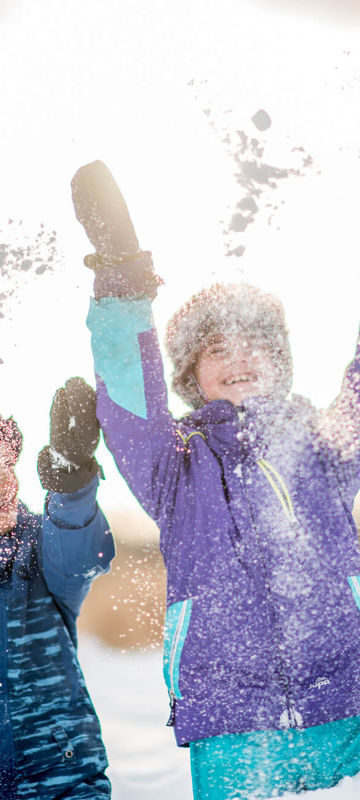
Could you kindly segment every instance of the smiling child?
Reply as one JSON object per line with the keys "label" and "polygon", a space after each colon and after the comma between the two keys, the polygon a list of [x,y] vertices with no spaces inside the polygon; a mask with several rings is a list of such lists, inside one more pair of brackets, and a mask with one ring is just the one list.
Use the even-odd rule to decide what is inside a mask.
{"label": "smiling child", "polygon": [[[72,182],[75,210],[96,249],[94,295],[88,316],[97,382],[97,415],[116,464],[143,507],[160,527],[160,545],[167,571],[167,611],[164,641],[164,675],[170,696],[170,719],[179,746],[189,746],[195,800],[250,800],[327,787],[360,771],[360,555],[351,506],[360,485],[360,349],[347,371],[339,397],[325,414],[316,411],[306,399],[291,395],[292,362],[283,309],[278,299],[250,285],[216,285],[195,295],[174,316],[167,328],[167,347],[174,366],[173,387],[193,411],[176,421],[167,409],[167,394],[150,302],[159,284],[148,253],[140,250],[130,222],[101,161],[81,168]],[[107,216],[112,200],[113,218]]]}

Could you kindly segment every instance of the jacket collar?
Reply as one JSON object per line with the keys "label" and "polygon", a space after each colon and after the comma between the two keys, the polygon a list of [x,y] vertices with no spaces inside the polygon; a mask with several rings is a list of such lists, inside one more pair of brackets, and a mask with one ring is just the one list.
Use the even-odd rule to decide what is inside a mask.
{"label": "jacket collar", "polygon": [[237,407],[227,400],[217,400],[209,402],[200,409],[184,417],[180,422],[190,431],[195,429],[201,431],[205,436],[211,448],[220,454],[228,454],[235,451],[239,456],[239,449],[242,458],[259,458],[264,456],[272,440],[278,437],[288,423],[296,418],[304,424],[314,420],[314,410],[309,401],[295,394],[289,400],[263,397],[257,397],[249,398]]}

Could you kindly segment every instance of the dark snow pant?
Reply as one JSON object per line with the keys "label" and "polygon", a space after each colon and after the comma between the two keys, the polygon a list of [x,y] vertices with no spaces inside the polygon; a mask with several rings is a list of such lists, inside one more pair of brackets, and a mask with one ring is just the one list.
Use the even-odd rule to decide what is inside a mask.
{"label": "dark snow pant", "polygon": [[93,778],[80,783],[58,796],[57,800],[87,800],[91,798],[91,800],[106,800],[111,797],[111,787],[109,779],[102,773]]}
{"label": "dark snow pant", "polygon": [[109,800],[111,797],[111,785],[109,780],[103,773],[100,773],[87,779],[82,779],[77,783],[66,788],[62,787],[59,794],[56,794],[56,790],[54,785],[48,785],[45,777],[42,786],[38,775],[36,782],[27,781],[18,785],[17,794],[18,800],[37,800],[49,798],[49,800]]}

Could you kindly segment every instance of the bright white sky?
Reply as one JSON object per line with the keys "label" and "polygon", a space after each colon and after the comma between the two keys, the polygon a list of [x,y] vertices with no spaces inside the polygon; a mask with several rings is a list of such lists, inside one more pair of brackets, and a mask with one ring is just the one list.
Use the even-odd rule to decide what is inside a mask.
{"label": "bright white sky", "polygon": [[[80,374],[93,383],[89,338],[85,322],[92,275],[82,266],[83,255],[91,249],[72,211],[69,180],[80,165],[101,157],[114,173],[128,203],[142,246],[153,251],[157,268],[167,283],[154,307],[161,332],[170,313],[194,291],[216,279],[244,278],[278,294],[285,304],[293,349],[295,368],[294,390],[309,396],[318,405],[325,406],[337,392],[343,370],[354,350],[359,317],[359,255],[358,188],[360,181],[360,56],[358,46],[360,15],[355,3],[342,2],[340,17],[332,0],[303,2],[304,15],[293,12],[298,0],[76,0],[0,0],[1,45],[0,58],[2,126],[0,156],[1,179],[0,228],[7,232],[7,218],[22,219],[30,235],[43,223],[56,230],[65,261],[55,275],[27,276],[8,304],[8,318],[0,321],[0,355],[1,415],[13,414],[24,432],[25,444],[18,470],[22,498],[34,509],[41,509],[43,495],[35,470],[37,452],[47,442],[49,409],[54,390],[71,375]],[[263,140],[269,164],[291,167],[291,148],[301,146],[313,156],[317,169],[279,184],[276,194],[281,207],[270,228],[263,212],[245,234],[246,253],[242,259],[226,259],[220,219],[228,219],[242,194],[233,177],[233,164],[201,109],[211,103],[218,128],[227,122],[231,130],[241,129]],[[103,448],[98,454],[108,476],[99,495],[104,509],[133,502]],[[262,138],[249,121],[258,108],[267,109],[273,125]],[[182,407],[172,398],[172,408],[177,414]],[[197,90],[187,85],[195,78]]]}

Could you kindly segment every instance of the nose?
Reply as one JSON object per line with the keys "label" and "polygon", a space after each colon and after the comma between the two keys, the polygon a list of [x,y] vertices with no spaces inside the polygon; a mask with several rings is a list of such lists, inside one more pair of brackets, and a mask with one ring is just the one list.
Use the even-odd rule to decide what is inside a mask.
{"label": "nose", "polygon": [[248,354],[242,347],[238,347],[234,346],[229,352],[230,359],[232,363],[239,362],[243,364],[247,362],[248,358]]}

